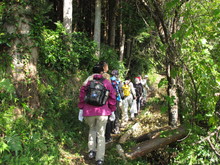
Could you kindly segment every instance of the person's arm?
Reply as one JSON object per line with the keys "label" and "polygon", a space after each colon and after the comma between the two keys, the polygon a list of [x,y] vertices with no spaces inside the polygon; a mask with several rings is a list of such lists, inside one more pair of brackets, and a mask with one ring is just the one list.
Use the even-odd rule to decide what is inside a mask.
{"label": "person's arm", "polygon": [[134,86],[132,82],[129,83],[129,84],[131,92],[134,98],[136,98],[136,94]]}
{"label": "person's arm", "polygon": [[111,110],[113,113],[116,109],[116,92],[114,88],[113,87],[109,81],[107,85],[109,87],[107,89],[109,90],[108,105],[108,106]]}
{"label": "person's arm", "polygon": [[84,98],[85,98],[87,86],[85,86],[83,85],[80,89],[79,101],[78,106],[79,109],[83,109],[85,103]]}

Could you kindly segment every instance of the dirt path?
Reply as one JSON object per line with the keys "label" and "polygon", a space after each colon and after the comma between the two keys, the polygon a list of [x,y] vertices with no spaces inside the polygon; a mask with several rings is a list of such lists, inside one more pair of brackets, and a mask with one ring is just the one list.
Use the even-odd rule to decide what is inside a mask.
{"label": "dirt path", "polygon": [[[131,136],[130,138],[135,138],[150,132],[167,126],[168,124],[168,117],[167,113],[161,113],[161,108],[163,105],[162,96],[166,94],[166,90],[162,88],[158,89],[158,84],[162,78],[165,78],[163,76],[157,75],[155,82],[151,86],[152,91],[150,92],[147,100],[147,104],[143,107],[142,108],[141,112],[134,121],[129,121],[126,127],[125,128],[121,128],[121,133],[119,134],[112,134],[113,142],[110,143],[106,145],[106,149],[116,144],[118,144],[119,138],[133,125],[138,122],[139,124],[139,129],[134,132]],[[68,164],[71,165],[91,165],[95,164],[95,160],[90,160],[87,155],[87,152],[80,153],[80,155],[78,155],[72,154],[62,149],[61,153],[65,163],[63,164],[66,164],[66,160],[69,160]]]}

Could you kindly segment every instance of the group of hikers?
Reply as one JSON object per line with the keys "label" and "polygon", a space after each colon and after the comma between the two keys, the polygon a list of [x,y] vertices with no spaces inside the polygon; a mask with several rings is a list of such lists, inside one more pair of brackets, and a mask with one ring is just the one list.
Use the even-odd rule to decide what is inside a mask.
{"label": "group of hikers", "polygon": [[107,73],[109,69],[107,62],[101,61],[93,67],[93,74],[88,77],[83,83],[82,87],[80,89],[79,103],[78,104],[79,112],[78,119],[87,123],[89,127],[88,144],[88,157],[91,159],[95,159],[97,165],[101,165],[104,164],[105,146],[107,143],[112,141],[111,134],[116,134],[120,133],[120,128],[125,126],[129,120],[135,120],[135,117],[141,112],[141,107],[145,104],[147,99],[147,95],[149,88],[147,84],[148,77],[146,74],[144,77],[138,76],[134,78],[134,84],[128,77],[123,81],[120,80],[118,70],[112,70],[111,74]]}

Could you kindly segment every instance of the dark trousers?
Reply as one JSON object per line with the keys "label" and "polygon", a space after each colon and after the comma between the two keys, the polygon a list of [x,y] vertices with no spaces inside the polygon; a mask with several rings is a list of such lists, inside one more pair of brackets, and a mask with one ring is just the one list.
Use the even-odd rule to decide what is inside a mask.
{"label": "dark trousers", "polygon": [[111,137],[111,133],[114,133],[114,131],[119,131],[119,129],[120,125],[119,120],[121,117],[121,109],[119,108],[119,104],[118,101],[116,106],[117,106],[115,113],[114,111],[115,115],[115,121],[110,121],[108,116],[108,120],[106,126],[106,130],[105,135],[106,141],[110,139]]}

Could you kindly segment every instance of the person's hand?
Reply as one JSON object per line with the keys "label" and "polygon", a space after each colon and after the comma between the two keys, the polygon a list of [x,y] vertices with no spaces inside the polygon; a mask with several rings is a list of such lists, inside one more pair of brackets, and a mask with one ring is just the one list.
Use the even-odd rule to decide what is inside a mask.
{"label": "person's hand", "polygon": [[115,113],[113,111],[109,118],[110,121],[115,121]]}
{"label": "person's hand", "polygon": [[83,110],[81,109],[80,108],[78,116],[78,120],[82,122],[83,120]]}

